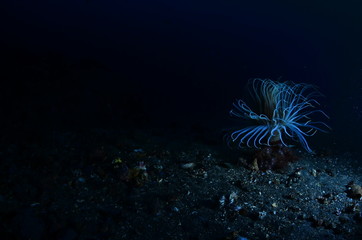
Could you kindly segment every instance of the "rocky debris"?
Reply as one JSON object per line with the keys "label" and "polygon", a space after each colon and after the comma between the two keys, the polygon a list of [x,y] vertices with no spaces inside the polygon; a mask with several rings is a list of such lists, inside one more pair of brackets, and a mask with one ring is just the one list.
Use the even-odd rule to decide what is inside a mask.
{"label": "rocky debris", "polygon": [[[90,137],[83,134],[67,133],[68,139],[59,133],[59,142],[55,141],[48,145],[46,141],[31,145],[19,146],[2,144],[0,203],[0,230],[3,234],[3,239],[53,239],[57,240],[124,239],[216,239],[342,239],[359,239],[361,235],[361,187],[357,183],[361,182],[361,169],[350,167],[344,157],[299,155],[299,161],[292,163],[283,172],[259,171],[254,165],[247,165],[248,154],[242,151],[231,153],[198,143],[170,146],[165,136],[165,143],[155,144],[150,133],[124,134],[112,131],[107,134],[98,135],[93,132]],[[102,136],[113,135],[112,141],[105,141]]]}

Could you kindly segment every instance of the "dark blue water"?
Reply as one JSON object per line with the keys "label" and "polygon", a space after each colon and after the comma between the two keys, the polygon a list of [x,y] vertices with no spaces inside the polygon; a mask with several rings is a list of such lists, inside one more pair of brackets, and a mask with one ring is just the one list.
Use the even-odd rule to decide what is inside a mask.
{"label": "dark blue water", "polygon": [[1,87],[1,118],[6,129],[43,129],[122,126],[180,128],[197,126],[207,132],[220,132],[238,123],[230,120],[228,113],[234,100],[243,97],[245,85],[249,79],[258,77],[284,81],[304,82],[316,85],[325,96],[320,100],[321,106],[330,117],[329,125],[333,128],[331,134],[314,136],[311,144],[342,151],[359,151],[361,142],[362,96],[362,5],[356,1],[342,5],[336,1],[292,1],[246,1],[136,0],[108,1],[90,0],[36,1],[6,0],[1,2],[1,45],[3,64]]}

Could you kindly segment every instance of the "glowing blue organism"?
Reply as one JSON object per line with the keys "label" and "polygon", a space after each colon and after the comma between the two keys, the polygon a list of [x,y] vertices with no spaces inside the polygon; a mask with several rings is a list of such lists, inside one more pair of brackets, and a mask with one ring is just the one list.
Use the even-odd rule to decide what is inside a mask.
{"label": "glowing blue organism", "polygon": [[326,132],[329,128],[324,122],[311,120],[313,115],[320,115],[326,118],[329,118],[323,111],[318,109],[319,104],[314,98],[319,94],[313,86],[302,83],[298,84],[291,82],[280,83],[269,79],[254,79],[250,91],[253,98],[257,106],[257,111],[252,110],[244,101],[239,100],[233,104],[233,108],[230,112],[231,115],[244,119],[252,120],[252,125],[236,131],[232,132],[230,137],[233,142],[238,142],[240,147],[243,143],[250,147],[260,148],[262,145],[270,146],[276,143],[280,143],[285,146],[288,146],[284,138],[289,138],[299,142],[308,152],[312,152],[305,137],[313,136],[317,131]]}

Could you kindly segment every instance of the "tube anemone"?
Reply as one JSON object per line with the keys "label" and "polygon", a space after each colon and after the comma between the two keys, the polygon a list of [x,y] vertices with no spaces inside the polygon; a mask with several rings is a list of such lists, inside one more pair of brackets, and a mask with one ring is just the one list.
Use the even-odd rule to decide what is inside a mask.
{"label": "tube anemone", "polygon": [[233,142],[238,142],[239,146],[245,144],[249,147],[259,148],[263,146],[271,146],[276,143],[280,143],[286,147],[288,146],[286,140],[288,138],[293,140],[299,142],[306,151],[312,152],[305,137],[313,136],[317,131],[327,132],[329,128],[324,122],[311,120],[313,115],[320,115],[326,118],[329,118],[323,111],[318,109],[319,103],[313,98],[319,95],[315,88],[311,85],[301,83],[285,82],[281,83],[267,79],[254,79],[250,91],[253,98],[257,106],[257,111],[252,110],[244,101],[238,100],[233,104],[233,108],[230,112],[231,115],[247,120],[252,120],[253,124],[249,126],[231,133],[230,137]]}

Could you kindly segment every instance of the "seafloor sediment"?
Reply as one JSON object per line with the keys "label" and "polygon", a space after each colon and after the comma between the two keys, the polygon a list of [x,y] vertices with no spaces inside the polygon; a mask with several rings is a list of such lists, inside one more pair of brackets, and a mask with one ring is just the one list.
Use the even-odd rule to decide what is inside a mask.
{"label": "seafloor sediment", "polygon": [[57,240],[136,239],[196,239],[201,240],[226,239],[361,239],[362,229],[361,200],[362,171],[355,156],[347,153],[337,155],[320,152],[314,155],[296,151],[300,159],[281,172],[257,172],[247,161],[250,150],[231,150],[220,143],[202,141],[198,139],[183,139],[175,137],[174,133],[161,130],[148,131],[126,130],[106,130],[98,129],[84,132],[54,132],[40,137],[1,142],[0,231],[3,239],[52,239]]}

